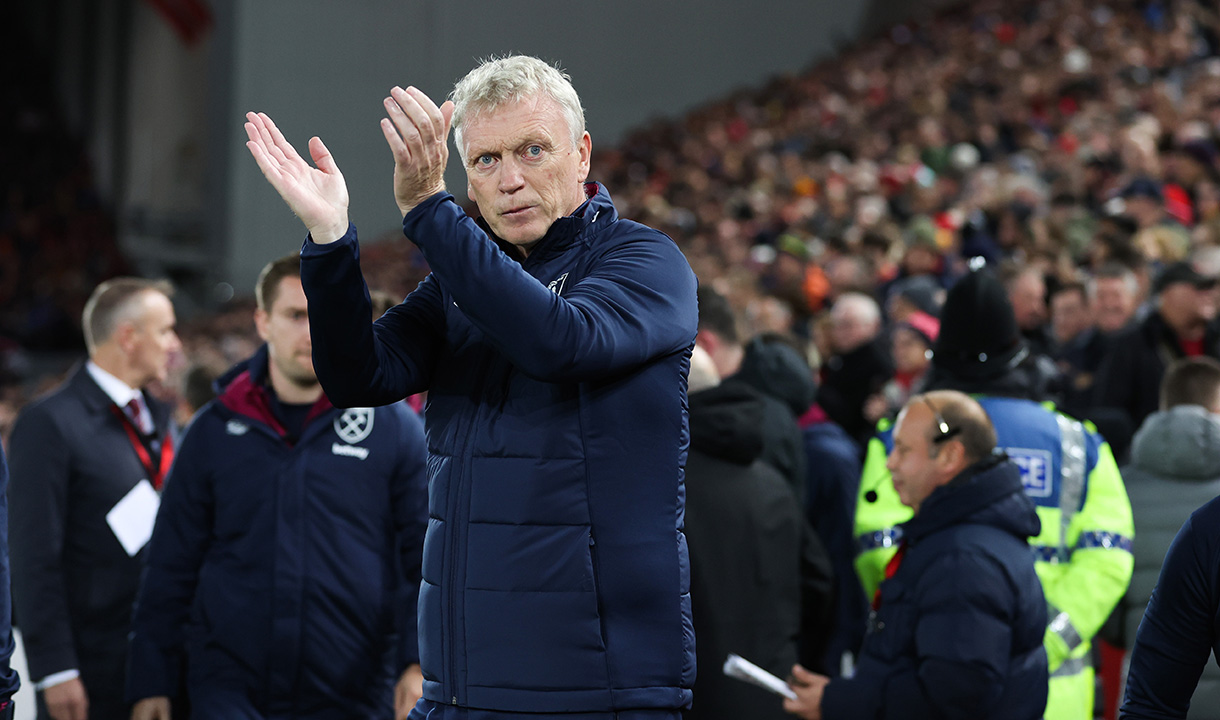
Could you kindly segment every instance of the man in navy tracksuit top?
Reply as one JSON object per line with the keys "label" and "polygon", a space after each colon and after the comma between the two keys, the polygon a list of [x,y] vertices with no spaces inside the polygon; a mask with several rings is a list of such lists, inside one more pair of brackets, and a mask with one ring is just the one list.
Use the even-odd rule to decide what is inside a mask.
{"label": "man in navy tracksuit top", "polygon": [[336,409],[322,392],[312,366],[306,300],[301,286],[299,257],[292,255],[269,264],[258,281],[256,323],[266,345],[220,380],[221,392],[190,424],[166,483],[133,620],[127,684],[133,720],[169,720],[172,701],[186,695],[195,720],[393,718],[396,701],[403,716],[420,695],[416,611],[426,513],[426,459],[422,423],[402,402],[379,408]]}
{"label": "man in navy tracksuit top", "polygon": [[[306,164],[265,115],[247,114],[248,145],[264,174],[310,230],[301,258],[318,374],[329,396],[339,405],[375,405],[426,389],[431,515],[424,553],[419,626],[424,698],[411,713],[411,720],[532,719],[561,713],[566,720],[669,720],[690,704],[695,667],[687,553],[683,531],[683,475],[688,439],[685,380],[697,324],[695,277],[675,244],[658,231],[619,218],[604,187],[587,182],[591,144],[579,102],[565,74],[533,58],[516,56],[487,62],[466,76],[440,108],[417,89],[392,89],[381,126],[395,157],[395,193],[407,238],[418,245],[433,271],[407,299],[370,326],[368,296],[360,275],[355,230],[348,222],[343,178],[319,139],[309,142],[317,170]],[[442,185],[450,123],[482,224],[470,220]]]}

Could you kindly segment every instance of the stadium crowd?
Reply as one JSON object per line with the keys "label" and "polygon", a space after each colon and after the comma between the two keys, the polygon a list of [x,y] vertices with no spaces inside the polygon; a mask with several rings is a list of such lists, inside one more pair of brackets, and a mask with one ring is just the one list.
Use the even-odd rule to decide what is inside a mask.
{"label": "stadium crowd", "polygon": [[[1220,10],[1207,0],[978,0],[928,19],[899,25],[810,69],[640,129],[614,148],[595,148],[591,176],[608,187],[622,216],[662,230],[679,244],[703,286],[727,301],[727,325],[705,317],[701,292],[700,342],[717,365],[713,376],[737,376],[776,398],[797,429],[797,465],[765,443],[760,456],[774,465],[818,532],[821,556],[841,583],[822,611],[817,640],[801,647],[801,662],[834,675],[843,651],[857,648],[861,637],[829,626],[863,619],[865,597],[841,592],[852,563],[856,488],[870,437],[926,386],[946,293],[981,262],[995,270],[1026,349],[1030,396],[1092,423],[1109,444],[1125,478],[1159,472],[1140,427],[1165,420],[1161,379],[1177,360],[1220,355]],[[69,350],[80,343],[74,322],[95,282],[123,271],[110,219],[89,186],[87,161],[58,128],[51,105],[23,86],[3,95],[0,158],[32,175],[9,174],[0,219],[0,436],[4,436],[21,406],[48,385],[21,357],[29,350]],[[180,326],[183,350],[158,394],[177,405],[181,426],[211,397],[211,381],[257,349],[251,302],[239,301],[210,316],[184,319]],[[1129,648],[1171,535],[1213,487],[1203,493],[1166,490],[1159,552],[1135,553],[1137,580],[1103,635]],[[371,243],[363,252],[367,283],[401,298],[428,272],[416,246],[394,240]],[[777,382],[776,357],[806,362],[806,386]],[[811,428],[834,428],[833,441],[810,445]],[[1220,419],[1206,413],[1206,439],[1220,438]],[[1199,470],[1197,480],[1215,483],[1220,465]],[[801,478],[833,473],[833,489]],[[760,351],[758,340],[788,348],[782,353]],[[807,577],[802,584],[833,593]]]}

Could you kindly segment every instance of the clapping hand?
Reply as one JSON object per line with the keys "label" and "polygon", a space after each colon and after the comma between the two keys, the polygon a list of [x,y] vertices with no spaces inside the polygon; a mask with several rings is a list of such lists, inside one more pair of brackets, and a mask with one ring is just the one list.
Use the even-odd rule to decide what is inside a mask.
{"label": "clapping hand", "polygon": [[404,216],[414,207],[429,197],[445,189],[443,176],[448,160],[447,140],[455,107],[450,100],[438,107],[426,94],[413,87],[403,88],[395,87],[383,102],[389,117],[381,120],[381,128],[395,159],[394,186],[396,203]]}
{"label": "clapping hand", "polygon": [[314,242],[322,244],[333,242],[345,234],[348,227],[348,194],[345,181],[333,158],[319,137],[312,137],[309,142],[309,150],[316,167],[305,162],[266,114],[250,112],[246,116],[245,129],[249,138],[247,145],[264,175],[297,216],[303,221]]}

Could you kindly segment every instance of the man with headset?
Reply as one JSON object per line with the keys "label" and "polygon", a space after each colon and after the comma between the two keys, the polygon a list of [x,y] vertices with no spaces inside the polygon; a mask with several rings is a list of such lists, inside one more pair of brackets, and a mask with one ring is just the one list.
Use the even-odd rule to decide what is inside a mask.
{"label": "man with headset", "polygon": [[[1129,500],[1110,447],[1094,428],[1037,402],[1045,384],[1020,337],[1012,307],[1001,284],[986,269],[969,273],[950,290],[944,307],[928,385],[929,389],[952,389],[974,395],[995,424],[999,445],[1019,466],[1026,493],[1034,502],[1043,527],[1031,543],[1048,608],[1045,642],[1050,674],[1046,720],[1086,720],[1092,718],[1094,672],[1090,660],[1091,640],[1124,593],[1131,578],[1133,523]],[[883,419],[868,448],[856,510],[857,571],[869,598],[874,594],[901,539],[899,525],[912,517],[893,489],[885,462],[893,441],[893,426]]]}

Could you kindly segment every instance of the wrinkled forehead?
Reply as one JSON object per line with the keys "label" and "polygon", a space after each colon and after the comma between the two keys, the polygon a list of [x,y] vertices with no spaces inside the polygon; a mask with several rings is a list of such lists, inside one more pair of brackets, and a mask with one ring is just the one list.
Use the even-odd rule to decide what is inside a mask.
{"label": "wrinkled forehead", "polygon": [[514,96],[498,102],[488,102],[468,106],[457,138],[461,143],[460,149],[465,156],[476,146],[490,142],[496,143],[510,139],[516,135],[544,133],[555,139],[570,138],[571,132],[568,119],[560,103],[544,92],[540,91],[524,96]]}

